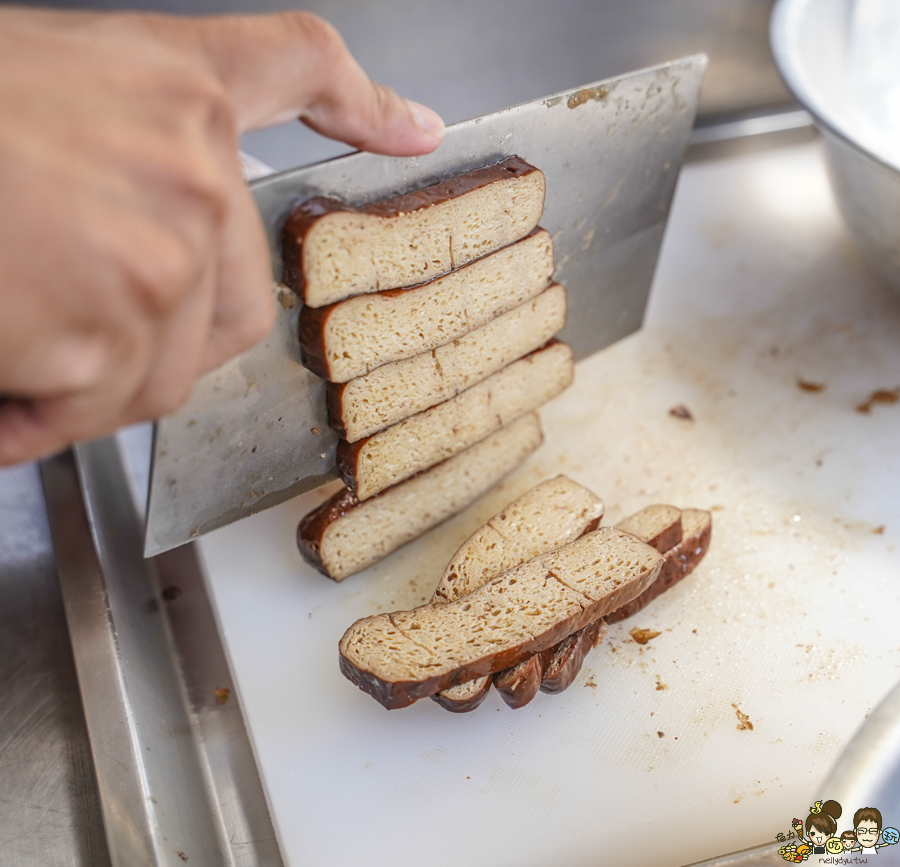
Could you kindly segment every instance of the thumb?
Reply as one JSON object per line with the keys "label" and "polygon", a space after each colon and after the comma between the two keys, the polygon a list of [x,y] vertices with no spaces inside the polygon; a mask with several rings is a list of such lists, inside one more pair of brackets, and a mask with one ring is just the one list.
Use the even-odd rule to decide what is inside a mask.
{"label": "thumb", "polygon": [[287,12],[275,15],[217,17],[184,22],[191,28],[197,45],[232,98],[240,131],[263,127],[298,118],[318,132],[363,150],[390,155],[413,155],[431,152],[441,143],[445,125],[434,111],[398,96],[395,92],[371,81],[349,51],[337,31],[323,19],[305,12]]}

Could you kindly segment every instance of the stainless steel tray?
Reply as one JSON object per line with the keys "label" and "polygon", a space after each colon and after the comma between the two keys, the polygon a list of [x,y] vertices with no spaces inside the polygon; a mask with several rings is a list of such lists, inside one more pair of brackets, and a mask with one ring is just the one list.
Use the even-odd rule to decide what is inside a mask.
{"label": "stainless steel tray", "polygon": [[44,462],[41,468],[50,524],[98,784],[107,839],[113,867],[180,867],[186,863],[239,867],[281,867],[282,861],[263,789],[194,546],[190,545],[146,561],[142,557],[142,523],[116,439],[107,439],[83,445]]}

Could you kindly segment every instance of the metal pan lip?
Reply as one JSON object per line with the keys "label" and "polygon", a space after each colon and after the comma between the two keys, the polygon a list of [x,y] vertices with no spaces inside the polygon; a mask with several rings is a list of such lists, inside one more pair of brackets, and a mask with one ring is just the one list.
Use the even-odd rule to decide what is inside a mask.
{"label": "metal pan lip", "polygon": [[[900,158],[894,160],[860,141],[833,114],[820,98],[810,80],[811,75],[802,61],[802,52],[799,45],[800,34],[814,11],[814,7],[823,5],[815,0],[776,0],[770,19],[770,45],[776,66],[787,88],[800,105],[810,113],[818,126],[877,165],[895,174],[900,171]],[[849,14],[849,4],[844,1]]]}

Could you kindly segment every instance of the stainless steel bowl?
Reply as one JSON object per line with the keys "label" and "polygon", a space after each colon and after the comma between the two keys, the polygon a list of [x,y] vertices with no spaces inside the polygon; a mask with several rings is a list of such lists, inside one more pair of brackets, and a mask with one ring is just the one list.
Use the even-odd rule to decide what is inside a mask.
{"label": "stainless steel bowl", "polygon": [[[839,208],[848,227],[869,265],[898,292],[900,292],[900,134],[893,137],[885,130],[867,80],[858,63],[860,32],[858,18],[860,0],[778,0],[771,16],[770,35],[775,62],[793,96],[812,114],[824,139],[829,172]],[[892,49],[900,55],[900,46],[894,45]]]}

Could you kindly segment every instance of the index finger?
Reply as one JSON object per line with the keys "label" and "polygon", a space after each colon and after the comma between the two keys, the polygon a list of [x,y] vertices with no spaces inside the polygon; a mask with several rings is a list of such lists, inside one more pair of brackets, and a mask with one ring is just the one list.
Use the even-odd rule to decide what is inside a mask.
{"label": "index finger", "polygon": [[190,42],[203,56],[231,98],[240,132],[299,118],[320,133],[364,150],[391,155],[414,155],[432,152],[441,142],[445,126],[438,115],[430,109],[399,97],[396,93],[371,81],[350,53],[337,31],[323,19],[303,11],[257,16],[226,16],[192,20],[164,19],[163,27],[178,27],[180,37]]}

